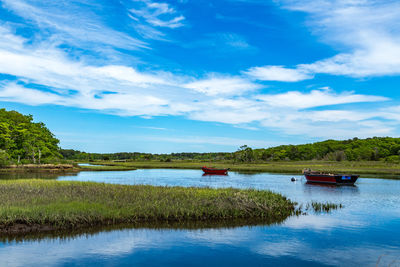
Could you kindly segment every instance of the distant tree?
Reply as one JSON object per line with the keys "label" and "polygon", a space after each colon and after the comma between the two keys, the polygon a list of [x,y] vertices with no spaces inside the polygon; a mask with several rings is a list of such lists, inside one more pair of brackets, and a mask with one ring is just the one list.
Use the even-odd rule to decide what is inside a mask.
{"label": "distant tree", "polygon": [[250,162],[254,160],[254,156],[252,148],[251,148],[246,145],[242,145],[238,150],[239,151],[235,152],[236,156],[236,160],[242,162]]}

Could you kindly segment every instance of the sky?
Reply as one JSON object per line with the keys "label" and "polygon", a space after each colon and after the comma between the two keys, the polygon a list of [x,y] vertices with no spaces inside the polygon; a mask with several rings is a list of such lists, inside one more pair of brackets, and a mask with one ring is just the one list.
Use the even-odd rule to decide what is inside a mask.
{"label": "sky", "polygon": [[33,115],[35,120],[44,122],[60,141],[60,147],[91,152],[143,152],[158,153],[236,151],[242,144],[257,148],[288,144],[307,143],[329,139],[366,138],[376,136],[400,136],[400,1],[336,0],[224,0],[214,1],[95,0],[0,0],[0,107]]}

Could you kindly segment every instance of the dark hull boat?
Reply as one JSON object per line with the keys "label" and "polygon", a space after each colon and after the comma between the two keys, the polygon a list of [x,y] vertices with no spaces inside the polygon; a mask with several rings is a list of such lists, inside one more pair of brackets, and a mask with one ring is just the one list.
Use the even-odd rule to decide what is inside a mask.
{"label": "dark hull boat", "polygon": [[360,175],[349,175],[335,174],[316,172],[306,171],[305,173],[304,171],[305,179],[306,177],[308,183],[322,183],[327,184],[346,185],[354,185],[354,184],[357,180],[359,176]]}
{"label": "dark hull boat", "polygon": [[205,174],[210,175],[208,174],[215,175],[227,175],[229,169],[221,169],[209,168],[204,166],[203,168],[202,166],[202,169],[204,173]]}

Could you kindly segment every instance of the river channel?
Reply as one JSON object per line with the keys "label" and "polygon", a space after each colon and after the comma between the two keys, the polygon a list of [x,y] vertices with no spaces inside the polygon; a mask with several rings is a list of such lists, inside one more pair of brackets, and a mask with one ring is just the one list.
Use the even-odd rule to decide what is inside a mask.
{"label": "river channel", "polygon": [[[4,239],[0,244],[0,266],[163,266],[170,265],[193,266],[378,266],[400,266],[400,180],[365,178],[359,178],[355,186],[323,186],[307,184],[301,176],[265,173],[249,174],[230,172],[228,176],[203,176],[201,170],[151,169],[140,169],[133,171],[87,171],[76,174],[54,177],[59,180],[88,181],[121,184],[143,184],[167,186],[184,186],[249,188],[266,189],[281,193],[292,200],[304,205],[313,201],[343,204],[343,208],[327,213],[308,212],[308,215],[292,216],[280,224],[251,226],[191,228],[145,227],[101,230],[94,233],[83,233],[70,236],[52,236],[37,238]],[[36,174],[24,174],[22,178],[41,178]],[[291,182],[292,177],[298,178],[296,182]],[[2,175],[2,179],[9,178]]]}

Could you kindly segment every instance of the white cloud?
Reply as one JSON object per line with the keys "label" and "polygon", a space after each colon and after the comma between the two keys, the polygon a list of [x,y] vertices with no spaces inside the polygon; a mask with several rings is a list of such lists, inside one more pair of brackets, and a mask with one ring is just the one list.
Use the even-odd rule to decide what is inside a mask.
{"label": "white cloud", "polygon": [[348,1],[336,0],[332,1],[322,0],[309,0],[303,1],[285,0],[280,2],[284,8],[307,13],[309,16],[308,24],[316,35],[320,36],[323,41],[338,48],[343,51],[335,56],[330,58],[319,60],[314,63],[298,65],[295,71],[313,74],[321,73],[357,77],[391,75],[396,75],[400,74],[400,18],[400,3],[397,1],[368,1],[364,0],[356,1]]}
{"label": "white cloud", "polygon": [[0,85],[0,101],[17,102],[22,103],[30,105],[38,105],[47,104],[51,103],[61,105],[65,104],[65,100],[61,97],[53,93],[49,93],[38,90],[33,89],[25,88],[14,83],[7,83],[9,84]]}
{"label": "white cloud", "polygon": [[165,130],[169,130],[166,128],[161,127],[147,126],[137,126],[137,128],[147,129],[154,130],[160,130],[164,131]]}
{"label": "white cloud", "polygon": [[134,69],[129,67],[123,66],[107,65],[109,66],[97,67],[90,67],[90,71],[94,73],[100,77],[108,77],[116,80],[123,81],[129,83],[139,84],[145,87],[149,84],[168,84],[168,82],[161,77],[157,75],[152,75],[148,74],[140,73]]}
{"label": "white cloud", "polygon": [[295,82],[313,78],[311,72],[301,69],[292,69],[286,68],[282,66],[264,66],[262,67],[253,67],[244,73],[253,78],[258,80],[267,81],[276,81],[291,82]]}
{"label": "white cloud", "polygon": [[129,11],[131,14],[131,18],[137,21],[141,18],[151,25],[157,27],[176,28],[184,26],[183,21],[185,17],[181,15],[174,15],[177,13],[175,9],[171,7],[166,3],[162,3],[154,2],[147,0],[133,0],[140,6],[130,9]]}
{"label": "white cloud", "polygon": [[[55,43],[67,43],[81,48],[85,47],[94,50],[99,49],[103,46],[108,46],[127,49],[147,48],[147,44],[140,40],[122,32],[114,30],[106,25],[101,17],[97,13],[102,12],[102,7],[94,3],[86,3],[83,1],[52,1],[44,3],[39,0],[2,0],[2,5],[6,8],[36,25],[45,32],[54,34],[51,38]],[[34,37],[40,39],[43,37]]]}
{"label": "white cloud", "polygon": [[253,67],[244,73],[255,79],[267,81],[274,81],[295,82],[313,78],[315,74],[322,74],[339,75],[355,77],[362,77],[392,75],[400,75],[400,29],[400,3],[396,1],[348,1],[336,0],[332,1],[324,0],[308,0],[304,1],[292,0],[279,1],[283,8],[308,14],[308,25],[315,35],[319,36],[321,40],[336,48],[341,52],[332,57],[319,60],[313,63],[305,64],[300,64],[293,68],[287,68],[283,66],[275,66]]}
{"label": "white cloud", "polygon": [[304,135],[313,137],[335,139],[345,139],[354,137],[365,138],[373,136],[386,136],[393,135],[396,130],[395,125],[375,119],[377,115],[371,112],[334,110],[324,111],[286,111],[281,109],[275,113],[276,116],[261,121],[261,125],[291,135]]}
{"label": "white cloud", "polygon": [[[248,125],[259,126],[289,134],[301,134],[313,137],[346,138],[356,136],[389,135],[395,131],[395,124],[400,121],[399,115],[395,116],[395,108],[382,110],[372,108],[368,111],[357,111],[350,108],[339,107],[327,109],[326,106],[350,103],[385,101],[385,97],[357,94],[352,92],[340,93],[325,89],[302,93],[297,91],[278,94],[265,94],[265,88],[262,94],[262,86],[242,76],[231,76],[219,74],[206,74],[204,78],[196,79],[192,77],[157,71],[142,71],[126,65],[96,65],[80,60],[69,58],[65,52],[45,42],[32,45],[25,39],[16,35],[9,29],[0,26],[0,73],[12,75],[16,80],[4,80],[0,85],[0,100],[18,102],[33,105],[52,104],[97,110],[102,112],[126,116],[139,116],[146,117],[170,115],[177,115],[196,120],[224,123],[239,126]],[[244,143],[259,147],[265,144],[254,140],[207,138],[208,140],[188,138],[191,143],[202,143],[221,144]],[[324,110],[313,111],[307,109],[314,107],[325,107]],[[170,138],[170,142],[179,142]]]}
{"label": "white cloud", "polygon": [[259,99],[265,102],[270,106],[285,107],[296,109],[303,108],[309,108],[323,106],[342,104],[351,103],[368,102],[372,102],[385,101],[390,99],[385,97],[355,94],[351,92],[336,94],[325,89],[326,90],[314,90],[309,93],[303,93],[296,91],[290,91],[285,93],[272,95],[261,95],[257,97]]}
{"label": "white cloud", "polygon": [[207,79],[199,80],[186,84],[185,87],[204,94],[212,96],[221,95],[240,95],[250,91],[257,90],[260,86],[249,81],[249,80],[239,77],[227,77],[214,75],[210,75]]}
{"label": "white cloud", "polygon": [[139,138],[142,140],[157,141],[169,142],[174,143],[200,144],[222,145],[229,146],[233,144],[246,144],[253,147],[268,147],[272,145],[271,141],[257,140],[250,139],[232,138],[227,137],[209,136],[205,136],[201,137],[197,136],[173,137],[166,137],[158,136],[154,137],[150,136],[143,136]]}

